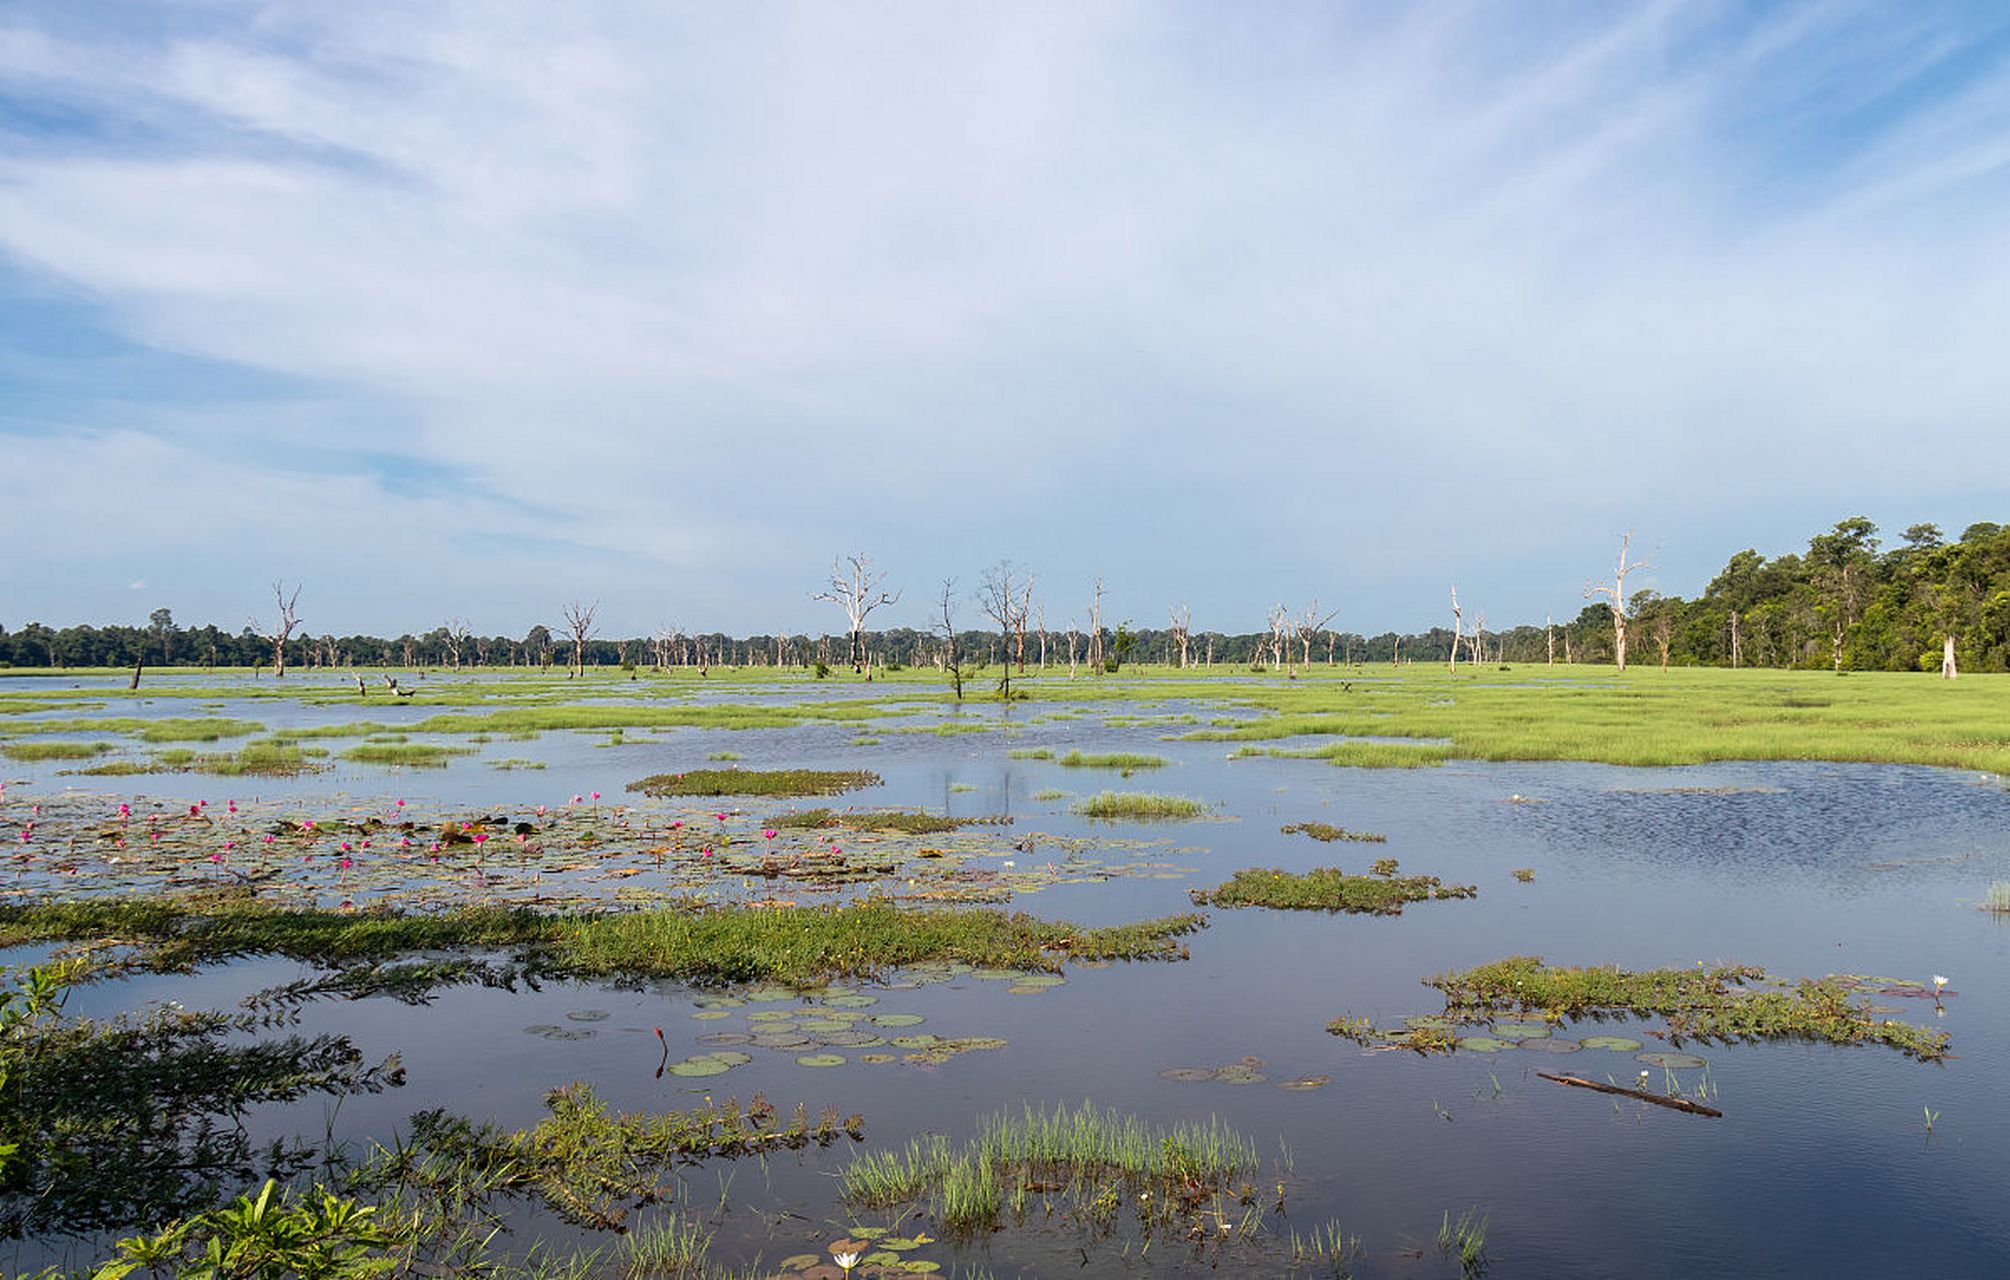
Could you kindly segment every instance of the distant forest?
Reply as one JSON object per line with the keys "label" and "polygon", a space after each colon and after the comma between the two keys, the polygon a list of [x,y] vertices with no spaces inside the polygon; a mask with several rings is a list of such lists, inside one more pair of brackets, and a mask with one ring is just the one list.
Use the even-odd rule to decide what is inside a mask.
{"label": "distant forest", "polygon": [[[1896,546],[1884,547],[1872,522],[1855,516],[1812,538],[1806,550],[1768,559],[1751,548],[1737,553],[1694,601],[1604,583],[1604,595],[1567,620],[1492,630],[1474,618],[1417,634],[1364,634],[1329,629],[1315,615],[1294,621],[1280,606],[1264,631],[1236,633],[1118,625],[1090,632],[1035,628],[1022,610],[1007,635],[975,605],[957,605],[957,652],[966,670],[1004,660],[1051,668],[1085,663],[1116,670],[1127,662],[1180,663],[1233,666],[1452,660],[1503,663],[1611,663],[1615,658],[1612,595],[1624,598],[1629,663],[1855,670],[1938,670],[1945,638],[1951,633],[1962,672],[2010,671],[2010,527],[1977,522],[1951,542],[1933,524],[1908,527]],[[282,642],[287,666],[296,668],[543,667],[583,660],[585,666],[842,666],[851,650],[847,633],[732,636],[675,632],[625,639],[590,636],[578,655],[569,630],[539,625],[521,637],[483,636],[452,620],[424,633],[391,637],[295,633]],[[143,626],[0,627],[0,667],[269,666],[278,643],[270,630],[180,626],[163,607]],[[877,665],[940,666],[949,646],[941,627],[863,631],[863,647]]]}

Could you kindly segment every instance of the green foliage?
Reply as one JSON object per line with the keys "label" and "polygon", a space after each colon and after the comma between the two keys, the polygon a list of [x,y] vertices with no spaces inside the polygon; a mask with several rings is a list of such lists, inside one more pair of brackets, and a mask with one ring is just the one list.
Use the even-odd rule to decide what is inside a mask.
{"label": "green foliage", "polygon": [[1384,843],[1387,839],[1386,835],[1374,833],[1356,832],[1322,822],[1312,821],[1284,825],[1280,829],[1281,834],[1302,834],[1319,841],[1329,843],[1337,841]]}
{"label": "green foliage", "polygon": [[881,775],[865,770],[777,770],[703,769],[674,774],[653,775],[629,784],[628,789],[654,797],[707,797],[752,795],[785,796],[826,795],[883,785]]}
{"label": "green foliage", "polygon": [[1351,875],[1336,868],[1317,868],[1301,874],[1272,869],[1244,869],[1215,890],[1191,890],[1195,903],[1223,907],[1261,906],[1274,908],[1399,915],[1405,903],[1435,899],[1471,898],[1478,893],[1474,886],[1444,885],[1434,876],[1394,877],[1392,861],[1387,874]]}
{"label": "green foliage", "polygon": [[1186,797],[1150,793],[1105,791],[1086,799],[1074,806],[1074,812],[1096,819],[1157,821],[1194,819],[1205,815],[1209,808],[1204,802]]}

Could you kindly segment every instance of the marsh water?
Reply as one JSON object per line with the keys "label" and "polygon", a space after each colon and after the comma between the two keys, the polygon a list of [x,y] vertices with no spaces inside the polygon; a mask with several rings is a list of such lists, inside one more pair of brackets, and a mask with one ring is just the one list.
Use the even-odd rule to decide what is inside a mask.
{"label": "marsh water", "polygon": [[[1006,1042],[939,1062],[801,1065],[794,1051],[765,1051],[718,1077],[659,1076],[658,1025],[676,1056],[802,1000],[678,986],[558,983],[534,991],[452,988],[416,1007],[381,998],[308,1005],[300,1029],[346,1033],[369,1055],[401,1054],[407,1083],[382,1094],[261,1109],[249,1124],[365,1145],[434,1106],[512,1126],[536,1122],[548,1088],[582,1079],[623,1110],[675,1109],[729,1094],[864,1114],[867,1148],[895,1147],[922,1133],[968,1137],[982,1115],[1086,1100],[1158,1122],[1220,1116],[1280,1166],[1287,1209],[1264,1224],[1273,1237],[1334,1222],[1361,1241],[1355,1276],[1458,1276],[1437,1242],[1445,1215],[1484,1214],[1489,1276],[2000,1275],[2010,1270],[2010,1220],[2000,1211],[2010,1159],[2010,1111],[2000,1100],[2010,1048],[2010,930],[1980,904],[1991,882],[2010,879],[2010,793],[2001,777],[1940,769],[1799,762],[1644,769],[1539,762],[1370,770],[1276,757],[1231,758],[1233,743],[1178,740],[1195,719],[1242,716],[1190,681],[1181,697],[1102,698],[1066,709],[978,704],[894,718],[767,729],[561,732],[481,742],[440,769],[344,764],[301,778],[65,775],[75,762],[5,763],[7,811],[68,796],[150,805],[440,813],[499,806],[634,805],[627,783],[731,753],[739,767],[870,768],[885,785],[829,801],[692,801],[692,822],[724,804],[735,831],[809,804],[903,807],[1012,820],[957,833],[953,853],[963,866],[998,872],[1011,909],[1096,925],[1192,910],[1187,895],[1246,867],[1365,869],[1374,857],[1480,890],[1473,900],[1420,902],[1391,917],[1212,909],[1186,960],[1068,967],[1062,984],[1027,991],[978,974],[843,985],[929,1033]],[[1792,978],[1843,974],[1950,983],[1942,1000],[1890,997],[1891,1015],[1948,1031],[1954,1057],[1925,1064],[1885,1048],[1796,1043],[1684,1045],[1707,1065],[1651,1074],[1653,1088],[1706,1089],[1722,1119],[1690,1115],[1548,1083],[1538,1070],[1632,1083],[1642,1067],[1627,1051],[1376,1052],[1325,1031],[1342,1014],[1389,1022],[1443,1008],[1426,976],[1518,954],[1632,968],[1741,962]],[[847,1143],[686,1169],[679,1206],[716,1230],[713,1260],[741,1265],[811,1252],[874,1216],[846,1211],[831,1176],[853,1157]],[[1149,1250],[1035,1220],[975,1241],[926,1246],[947,1275],[1290,1274],[1283,1250]],[[238,716],[276,732],[364,718],[397,727],[438,708],[272,700],[270,683],[216,679],[202,698],[122,699],[49,713],[66,717]],[[312,967],[265,959],[80,988],[68,1012],[100,1015],[166,1000],[219,1009]],[[1195,822],[1100,822],[1074,815],[1071,803],[1102,788],[1177,793],[1213,806]],[[757,706],[863,693],[794,680],[686,695]],[[1023,756],[1038,749],[1153,752],[1169,763],[1125,775]],[[91,1242],[40,1240],[0,1246],[16,1270],[95,1257]],[[688,856],[670,870],[639,858],[606,892],[690,887]],[[1312,820],[1387,836],[1384,844],[1320,843],[1279,829]],[[1259,1060],[1254,1082],[1167,1079],[1164,1071]],[[517,1238],[578,1233],[529,1210],[514,1223]],[[1653,1041],[1638,1022],[1559,1029],[1558,1038],[1601,1032]],[[15,893],[89,891],[16,874]],[[48,680],[0,680],[0,692],[52,689]]]}

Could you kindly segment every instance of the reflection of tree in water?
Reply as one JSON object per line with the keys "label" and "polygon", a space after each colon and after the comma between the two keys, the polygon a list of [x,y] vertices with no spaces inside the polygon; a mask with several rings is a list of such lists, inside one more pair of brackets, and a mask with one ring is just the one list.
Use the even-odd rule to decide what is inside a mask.
{"label": "reflection of tree in water", "polygon": [[163,1008],[101,1022],[60,1017],[61,983],[41,969],[44,995],[9,990],[0,1006],[0,1238],[92,1232],[148,1223],[210,1206],[265,1176],[286,1177],[315,1163],[318,1148],[283,1140],[257,1145],[242,1126],[249,1108],[319,1092],[340,1097],[402,1084],[403,1071],[395,1055],[371,1066],[347,1037],[327,1035],[229,1043],[270,1020],[266,1015]]}

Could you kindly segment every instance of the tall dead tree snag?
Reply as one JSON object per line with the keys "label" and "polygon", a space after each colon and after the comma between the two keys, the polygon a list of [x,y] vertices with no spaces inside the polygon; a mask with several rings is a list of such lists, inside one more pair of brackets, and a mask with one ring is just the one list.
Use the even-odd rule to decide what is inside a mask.
{"label": "tall dead tree snag", "polygon": [[1007,560],[1002,560],[985,572],[978,594],[981,611],[998,626],[1001,634],[1001,654],[1004,660],[1000,689],[1001,698],[1009,701],[1012,669],[1012,643],[1015,632],[1023,637],[1026,590],[1022,583],[1022,574]]}
{"label": "tall dead tree snag", "polygon": [[[285,647],[292,633],[299,624],[296,611],[297,599],[302,586],[298,584],[289,596],[282,582],[274,582],[273,587],[277,604],[277,620],[269,627],[263,629],[263,633],[274,645],[273,670],[276,679],[285,676]],[[251,623],[255,629],[260,626],[255,617]]]}
{"label": "tall dead tree snag", "polygon": [[1952,680],[1957,678],[1956,649],[1956,637],[1950,632],[1945,635],[1941,668],[1941,678]]}
{"label": "tall dead tree snag", "polygon": [[1191,618],[1191,609],[1187,604],[1181,603],[1170,608],[1170,626],[1173,642],[1176,649],[1179,668],[1183,670],[1189,666],[1189,654]]}
{"label": "tall dead tree snag", "polygon": [[1458,659],[1459,649],[1463,633],[1462,614],[1454,584],[1451,588],[1451,602],[1454,615],[1454,625],[1448,671],[1455,674]]}
{"label": "tall dead tree snag", "polygon": [[597,602],[590,605],[573,602],[564,607],[563,616],[566,627],[572,639],[573,649],[570,675],[574,677],[583,676],[584,658],[587,643],[593,633]]}
{"label": "tall dead tree snag", "polygon": [[1296,638],[1300,646],[1302,667],[1308,674],[1311,663],[1311,646],[1314,635],[1328,624],[1338,613],[1337,609],[1321,613],[1316,597],[1296,621]]}
{"label": "tall dead tree snag", "polygon": [[1104,580],[1098,575],[1093,584],[1088,614],[1087,661],[1092,672],[1100,673],[1103,669],[1104,657],[1102,639],[1101,605],[1105,590]]}
{"label": "tall dead tree snag", "polygon": [[1625,579],[1634,572],[1652,567],[1646,562],[1629,562],[1631,531],[1623,535],[1612,586],[1588,582],[1583,593],[1586,599],[1605,598],[1609,601],[1614,621],[1614,650],[1616,667],[1621,672],[1625,671],[1627,650],[1627,598],[1625,590]]}
{"label": "tall dead tree snag", "polygon": [[942,667],[951,683],[955,698],[960,702],[963,696],[963,676],[955,626],[953,602],[954,578],[943,580],[939,602],[939,620],[933,629],[943,638]]}
{"label": "tall dead tree snag", "polygon": [[834,557],[829,588],[812,594],[812,599],[828,601],[837,604],[847,616],[850,647],[850,661],[855,674],[864,670],[865,656],[863,638],[866,620],[875,608],[898,602],[900,593],[881,590],[886,572],[874,569],[868,555],[861,553],[842,557]]}

